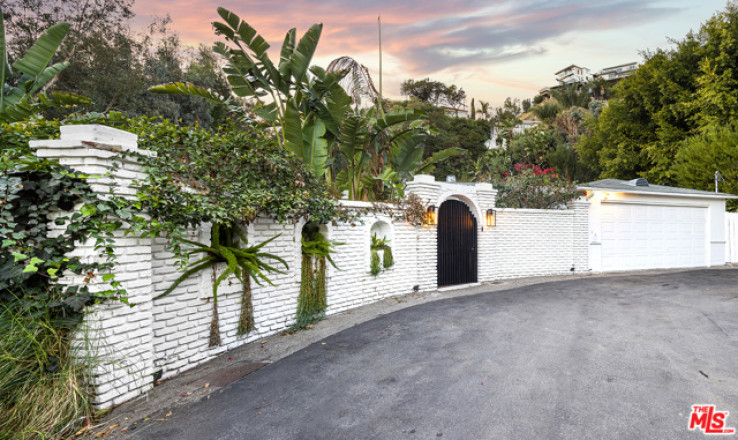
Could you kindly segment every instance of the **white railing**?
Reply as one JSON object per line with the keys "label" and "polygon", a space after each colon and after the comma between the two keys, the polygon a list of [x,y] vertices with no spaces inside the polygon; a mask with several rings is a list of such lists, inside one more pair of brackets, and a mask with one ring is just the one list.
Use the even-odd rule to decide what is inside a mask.
{"label": "white railing", "polygon": [[738,213],[726,213],[726,263],[738,263]]}

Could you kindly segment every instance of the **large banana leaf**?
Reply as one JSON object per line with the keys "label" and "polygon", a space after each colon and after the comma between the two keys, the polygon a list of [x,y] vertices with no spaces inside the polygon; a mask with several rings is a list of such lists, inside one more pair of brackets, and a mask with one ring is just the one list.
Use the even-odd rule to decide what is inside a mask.
{"label": "large banana leaf", "polygon": [[291,67],[291,60],[296,44],[296,29],[292,28],[287,32],[280,52],[279,71],[281,79],[279,86],[280,91],[285,94],[289,94],[289,83],[288,79],[292,76]]}
{"label": "large banana leaf", "polygon": [[29,84],[30,88],[28,91],[28,94],[34,94],[38,92],[44,86],[56,76],[69,66],[69,62],[61,62],[48,67],[36,78],[32,84]]}
{"label": "large banana leaf", "polygon": [[277,104],[275,102],[271,102],[271,103],[263,105],[257,105],[254,109],[254,113],[268,122],[273,123],[277,121],[279,117]]}
{"label": "large banana leaf", "polygon": [[386,113],[377,119],[377,129],[381,130],[405,122],[409,122],[424,119],[427,117],[426,113],[418,109],[414,109],[410,110],[397,110]]}
{"label": "large banana leaf", "polygon": [[67,23],[59,23],[52,26],[43,34],[39,38],[28,51],[23,58],[17,61],[13,65],[14,68],[32,78],[37,79],[46,69],[69,30],[70,25]]}
{"label": "large banana leaf", "polygon": [[317,118],[313,121],[307,122],[303,129],[304,142],[303,147],[303,157],[314,175],[319,178],[322,177],[326,169],[326,162],[328,158],[328,144],[324,136],[326,131],[325,125],[321,119]]}
{"label": "large banana leaf", "polygon": [[467,150],[462,149],[453,147],[455,148],[451,148],[445,149],[435,153],[430,157],[423,161],[416,171],[419,174],[432,172],[436,164],[448,158],[463,155],[467,153]]}
{"label": "large banana leaf", "polygon": [[33,101],[29,97],[25,97],[10,105],[3,103],[3,105],[0,109],[0,121],[7,122],[15,122],[24,120],[37,113],[38,109],[34,105]]}
{"label": "large banana leaf", "polygon": [[175,82],[173,83],[162,84],[150,87],[147,91],[154,93],[164,94],[185,95],[199,97],[220,104],[227,104],[227,99],[217,93],[205,88],[197,86],[188,82]]}
{"label": "large banana leaf", "polygon": [[68,66],[68,62],[59,63],[49,66],[52,59],[69,30],[69,23],[59,23],[51,27],[43,34],[39,38],[22,58],[11,66],[23,74],[14,88],[6,82],[12,77],[12,70],[8,60],[4,24],[2,18],[2,10],[0,10],[0,77],[2,90],[0,90],[0,120],[8,122],[22,120],[58,102],[53,96],[46,96],[34,97],[45,85]]}
{"label": "large banana leaf", "polygon": [[[337,137],[340,133],[340,124],[351,110],[352,98],[348,95],[340,84],[340,80],[345,76],[346,72],[330,72],[326,73],[323,71],[322,83],[321,87],[325,90],[326,94],[326,113],[320,114],[321,119],[325,120],[327,129]],[[311,72],[316,74],[316,69],[311,68]]]}
{"label": "large banana leaf", "polygon": [[259,35],[255,29],[246,22],[242,20],[234,13],[220,6],[217,10],[218,14],[226,21],[227,25],[217,22],[212,23],[216,32],[225,36],[229,39],[234,40],[236,35],[256,54],[264,54],[269,49],[270,45],[266,42],[264,38]]}
{"label": "large banana leaf", "polygon": [[290,62],[290,66],[293,77],[297,83],[303,82],[308,70],[309,66],[318,44],[322,31],[323,24],[313,24],[300,40],[294,51]]}
{"label": "large banana leaf", "polygon": [[412,172],[418,167],[422,160],[424,149],[421,144],[427,137],[425,132],[410,130],[403,133],[395,137],[390,150],[390,161],[392,168],[399,172],[405,171]]}
{"label": "large banana leaf", "polygon": [[217,42],[213,47],[213,51],[219,54],[228,60],[228,64],[222,69],[226,75],[226,79],[231,87],[231,89],[236,96],[243,97],[258,96],[257,92],[252,81],[248,80],[249,75],[249,66],[240,66],[233,57],[231,51],[226,45],[221,42]]}
{"label": "large banana leaf", "polygon": [[[234,59],[252,75],[260,81],[265,88],[273,87],[278,89],[281,82],[281,76],[279,71],[272,62],[267,53],[270,46],[262,36],[251,26],[231,11],[221,7],[217,9],[219,14],[227,23],[213,23],[217,33],[224,35],[238,46],[240,50],[233,50]],[[251,51],[253,56],[259,63],[255,62],[245,50],[241,42]]]}
{"label": "large banana leaf", "polygon": [[368,134],[365,129],[363,117],[355,115],[347,115],[341,127],[341,134],[338,147],[340,153],[344,156],[346,163],[346,169],[338,174],[336,181],[339,187],[349,191],[350,198],[355,199],[359,197],[360,187],[360,178],[364,170],[368,167],[370,157],[365,148],[368,142]]}
{"label": "large banana leaf", "polygon": [[36,96],[43,104],[50,107],[60,105],[88,105],[94,102],[88,97],[69,92],[64,92],[54,91],[49,94],[40,94]]}
{"label": "large banana leaf", "polygon": [[303,143],[302,124],[300,112],[294,99],[289,99],[286,104],[285,108],[283,133],[284,145],[287,150],[300,157],[303,157]]}
{"label": "large banana leaf", "polygon": [[52,107],[63,105],[69,105],[92,104],[92,100],[87,97],[71,93],[63,92],[53,92],[49,94],[39,94],[35,96],[27,96],[17,100],[12,104],[5,103],[5,107],[0,113],[0,121],[7,122],[13,122],[25,120],[32,116]]}

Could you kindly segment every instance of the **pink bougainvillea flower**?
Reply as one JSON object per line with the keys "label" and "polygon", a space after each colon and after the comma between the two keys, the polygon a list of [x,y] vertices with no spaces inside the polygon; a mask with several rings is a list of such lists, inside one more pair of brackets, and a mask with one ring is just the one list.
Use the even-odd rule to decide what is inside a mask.
{"label": "pink bougainvillea flower", "polygon": [[228,360],[233,360],[233,358],[231,357],[229,357]]}

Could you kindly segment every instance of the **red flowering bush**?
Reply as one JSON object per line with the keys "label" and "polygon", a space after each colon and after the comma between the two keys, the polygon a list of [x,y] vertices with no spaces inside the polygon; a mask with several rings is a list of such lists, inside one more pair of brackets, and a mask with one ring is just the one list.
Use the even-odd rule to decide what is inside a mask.
{"label": "red flowering bush", "polygon": [[493,182],[493,186],[498,190],[496,206],[503,208],[554,209],[562,209],[566,203],[578,197],[579,193],[572,181],[563,178],[552,168],[543,169],[537,165],[525,164],[516,164],[513,173],[506,172],[501,181]]}

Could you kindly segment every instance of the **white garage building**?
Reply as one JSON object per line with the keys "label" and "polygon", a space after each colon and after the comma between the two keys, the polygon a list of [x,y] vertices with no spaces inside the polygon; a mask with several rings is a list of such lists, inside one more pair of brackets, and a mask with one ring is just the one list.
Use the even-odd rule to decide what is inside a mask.
{"label": "white garage building", "polygon": [[579,188],[585,191],[590,204],[589,211],[589,268],[595,272],[672,268],[706,267],[724,265],[726,244],[725,200],[738,197],[728,194],[650,184],[643,177],[629,181],[606,179],[589,183]]}

